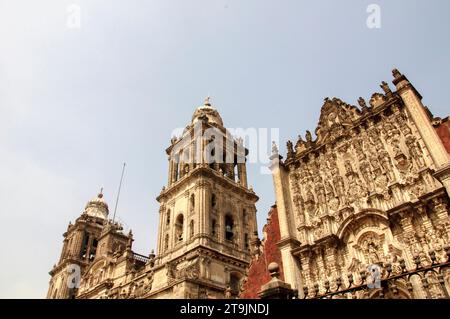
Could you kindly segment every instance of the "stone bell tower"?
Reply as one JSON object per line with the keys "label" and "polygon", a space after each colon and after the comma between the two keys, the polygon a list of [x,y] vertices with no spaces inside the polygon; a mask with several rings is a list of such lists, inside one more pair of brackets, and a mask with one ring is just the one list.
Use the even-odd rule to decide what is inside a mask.
{"label": "stone bell tower", "polygon": [[171,144],[167,149],[169,168],[167,185],[157,198],[160,204],[157,248],[158,252],[154,270],[153,297],[160,298],[220,298],[237,296],[251,258],[253,238],[257,234],[256,209],[257,196],[247,184],[246,159],[248,152],[241,139],[235,139],[224,126],[220,115],[207,98],[202,106],[196,109],[190,122],[186,127],[181,137],[172,139]]}
{"label": "stone bell tower", "polygon": [[102,190],[97,196],[88,202],[81,216],[77,218],[74,224],[69,223],[67,230],[63,235],[64,238],[62,251],[58,262],[49,273],[51,276],[47,298],[54,299],[63,299],[76,297],[76,286],[73,280],[78,274],[79,279],[86,268],[94,261],[97,251],[98,241],[108,216],[108,206],[104,199]]}

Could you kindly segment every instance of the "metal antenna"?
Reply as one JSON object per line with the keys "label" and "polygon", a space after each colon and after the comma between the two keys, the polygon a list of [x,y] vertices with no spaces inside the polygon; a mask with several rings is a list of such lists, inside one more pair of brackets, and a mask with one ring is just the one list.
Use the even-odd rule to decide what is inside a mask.
{"label": "metal antenna", "polygon": [[122,183],[125,169],[126,163],[123,163],[123,165],[121,177],[120,181],[117,195],[116,200],[114,211],[113,217],[112,221],[114,222],[117,209],[120,193]]}

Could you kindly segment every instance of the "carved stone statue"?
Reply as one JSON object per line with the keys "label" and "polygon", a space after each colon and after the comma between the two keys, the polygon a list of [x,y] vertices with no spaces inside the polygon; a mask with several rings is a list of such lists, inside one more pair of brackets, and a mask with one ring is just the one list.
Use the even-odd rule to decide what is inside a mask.
{"label": "carved stone statue", "polygon": [[312,136],[310,131],[308,129],[306,132],[305,138],[306,136],[306,142],[311,143],[312,141]]}
{"label": "carved stone statue", "polygon": [[422,151],[419,144],[416,140],[412,135],[411,135],[406,138],[406,143],[409,149],[411,155],[414,160],[419,168],[423,168],[425,166],[425,162],[423,158]]}
{"label": "carved stone statue", "polygon": [[293,143],[290,141],[288,141],[287,144],[287,158],[291,158],[294,154]]}

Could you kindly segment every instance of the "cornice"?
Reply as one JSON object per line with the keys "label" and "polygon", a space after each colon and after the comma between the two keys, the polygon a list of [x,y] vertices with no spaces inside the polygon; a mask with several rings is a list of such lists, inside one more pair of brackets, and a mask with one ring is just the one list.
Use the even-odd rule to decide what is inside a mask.
{"label": "cornice", "polygon": [[[155,199],[159,202],[168,197],[178,192],[189,183],[192,183],[194,178],[205,177],[210,178],[212,182],[228,189],[232,189],[241,195],[245,196],[249,199],[254,200],[255,202],[259,200],[259,197],[253,192],[230,179],[213,170],[208,167],[204,167],[198,166],[187,175],[182,178],[160,193],[160,195]],[[208,186],[208,180],[200,181],[204,183],[198,186],[203,187]]]}

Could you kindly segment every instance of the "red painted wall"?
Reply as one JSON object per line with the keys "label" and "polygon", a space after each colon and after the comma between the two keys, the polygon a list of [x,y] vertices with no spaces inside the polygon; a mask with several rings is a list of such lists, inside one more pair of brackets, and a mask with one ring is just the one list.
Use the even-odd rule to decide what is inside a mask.
{"label": "red painted wall", "polygon": [[265,237],[262,244],[262,252],[258,259],[253,259],[249,267],[247,281],[243,287],[243,291],[240,296],[240,298],[247,299],[257,299],[261,286],[271,280],[271,278],[267,270],[268,265],[272,262],[276,262],[280,267],[280,279],[284,280],[283,270],[280,250],[279,249],[276,244],[280,241],[280,235],[278,213],[275,204],[268,213],[268,220],[263,229],[263,233],[265,233]]}
{"label": "red painted wall", "polygon": [[443,123],[436,127],[435,128],[445,147],[448,153],[450,154],[450,118],[447,118]]}

